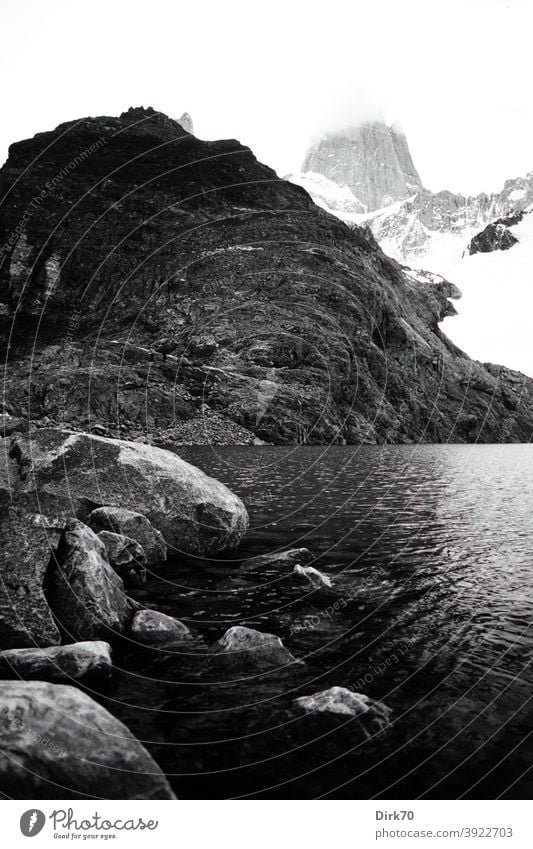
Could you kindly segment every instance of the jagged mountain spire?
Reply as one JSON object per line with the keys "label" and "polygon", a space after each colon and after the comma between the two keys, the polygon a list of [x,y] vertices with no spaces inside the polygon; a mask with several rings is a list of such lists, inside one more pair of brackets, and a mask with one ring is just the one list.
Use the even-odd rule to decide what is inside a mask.
{"label": "jagged mountain spire", "polygon": [[310,171],[321,174],[338,184],[347,186],[358,199],[370,211],[381,208],[395,201],[405,199],[424,186],[413,162],[405,135],[399,126],[389,126],[381,121],[372,121],[325,135],[321,140],[311,146],[306,155],[302,169],[305,173]]}

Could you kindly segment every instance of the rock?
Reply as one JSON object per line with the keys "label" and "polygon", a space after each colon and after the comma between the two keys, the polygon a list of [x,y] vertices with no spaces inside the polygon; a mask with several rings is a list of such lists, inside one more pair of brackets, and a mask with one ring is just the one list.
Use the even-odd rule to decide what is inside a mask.
{"label": "rock", "polygon": [[130,638],[144,645],[163,645],[167,646],[192,639],[192,635],[188,627],[178,620],[157,611],[144,609],[136,613],[133,618],[130,629]]}
{"label": "rock", "polygon": [[367,736],[378,733],[386,729],[390,723],[391,710],[387,706],[364,695],[354,692],[344,687],[334,686],[329,689],[295,699],[294,706],[307,714],[320,715],[336,715],[342,717],[360,718],[362,728]]}
{"label": "rock", "polygon": [[146,565],[151,566],[159,565],[167,560],[167,548],[162,534],[154,528],[148,519],[140,513],[125,508],[106,506],[92,511],[89,516],[87,522],[91,528],[97,532],[104,531],[109,531],[117,534],[121,534],[138,542],[146,555]]}
{"label": "rock", "polygon": [[187,350],[188,354],[194,357],[207,358],[211,357],[218,349],[218,344],[212,333],[201,333],[191,337]]}
{"label": "rock", "polygon": [[240,626],[233,626],[209,650],[209,661],[212,668],[228,669],[236,673],[255,672],[274,669],[279,670],[293,664],[301,664],[283,644],[280,638],[275,635]]}
{"label": "rock", "polygon": [[123,634],[129,625],[132,613],[128,599],[124,591],[123,582],[108,563],[104,544],[90,528],[77,520],[70,520],[66,526],[49,572],[47,599],[60,627],[70,640],[90,640],[109,639],[112,635]]}
{"label": "rock", "polygon": [[198,554],[211,554],[223,549],[237,546],[248,525],[248,516],[242,501],[221,483],[209,477],[171,452],[146,445],[62,430],[42,429],[32,434],[14,436],[10,454],[16,459],[28,482],[40,491],[62,494],[66,488],[81,511],[86,511],[87,501],[103,507],[108,505],[134,509],[144,514],[163,535],[167,543],[178,550]]}
{"label": "rock", "polygon": [[0,678],[16,677],[24,679],[37,679],[55,682],[67,682],[89,678],[111,678],[112,669],[111,648],[108,643],[101,641],[85,641],[69,645],[46,648],[25,648],[8,650],[0,653]]}
{"label": "rock", "polygon": [[146,556],[142,547],[137,541],[127,536],[107,531],[100,531],[97,536],[104,543],[109,563],[115,570],[126,586],[140,586],[146,583]]}
{"label": "rock", "polygon": [[34,682],[3,682],[0,693],[0,791],[8,797],[18,799],[55,799],[59,794],[62,798],[131,799],[175,799],[174,795],[163,773],[142,745],[125,726],[86,694],[75,687],[38,681]]}
{"label": "rock", "polygon": [[327,589],[332,588],[332,582],[330,578],[322,574],[320,571],[313,567],[309,566],[302,566],[298,564],[293,568],[293,574],[295,579],[313,589]]}
{"label": "rock", "polygon": [[11,492],[0,489],[0,649],[33,646],[50,646],[60,642],[60,635],[44,595],[44,587],[52,552],[56,548],[62,530],[71,515],[71,506],[68,499],[42,492],[38,497],[30,493],[25,493],[13,498]]}
{"label": "rock", "polygon": [[261,555],[243,561],[241,568],[245,571],[258,571],[274,569],[285,570],[291,570],[297,565],[306,564],[315,560],[313,555],[307,548],[298,548],[276,553]]}
{"label": "rock", "polygon": [[472,238],[467,249],[469,254],[484,253],[500,250],[504,251],[509,249],[519,242],[518,238],[500,221],[496,221],[489,224],[479,233]]}

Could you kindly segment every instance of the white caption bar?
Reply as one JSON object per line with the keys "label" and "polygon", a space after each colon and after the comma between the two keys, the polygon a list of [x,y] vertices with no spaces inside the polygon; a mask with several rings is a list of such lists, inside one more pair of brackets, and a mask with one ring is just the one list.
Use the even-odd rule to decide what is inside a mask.
{"label": "white caption bar", "polygon": [[528,801],[383,801],[161,801],[0,801],[2,845],[8,847],[42,847],[78,844],[121,847],[182,846],[188,849],[268,849],[296,846],[315,849],[339,846],[343,849],[365,849],[369,847],[407,847],[411,849],[430,847],[502,847],[506,849],[529,849],[533,846]]}

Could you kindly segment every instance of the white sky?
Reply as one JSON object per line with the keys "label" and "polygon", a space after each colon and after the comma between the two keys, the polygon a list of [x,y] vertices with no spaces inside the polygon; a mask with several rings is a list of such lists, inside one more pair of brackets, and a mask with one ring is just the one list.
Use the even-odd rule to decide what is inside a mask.
{"label": "white sky", "polygon": [[88,3],[59,0],[1,0],[2,31],[1,72],[3,121],[0,130],[0,162],[6,158],[8,144],[68,120],[88,115],[117,114],[132,105],[150,105],[178,118],[185,109],[192,114],[197,135],[206,138],[234,137],[251,146],[258,157],[282,174],[299,169],[309,137],[331,115],[349,117],[374,108],[402,121],[417,166],[428,189],[447,188],[465,193],[499,189],[504,179],[533,169],[533,111],[531,105],[531,46],[533,11],[531,0],[317,0],[270,0],[261,3],[250,0],[142,0],[92,0]]}

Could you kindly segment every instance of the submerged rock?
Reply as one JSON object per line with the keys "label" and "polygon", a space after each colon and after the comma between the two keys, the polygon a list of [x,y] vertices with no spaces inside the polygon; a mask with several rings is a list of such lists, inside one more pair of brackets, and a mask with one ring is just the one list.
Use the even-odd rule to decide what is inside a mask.
{"label": "submerged rock", "polygon": [[117,799],[174,799],[174,795],[163,773],[142,745],[124,725],[88,696],[75,687],[37,681],[33,682],[3,682],[0,693],[0,791],[8,797],[17,799],[92,798]]}
{"label": "submerged rock", "polygon": [[70,520],[62,536],[49,574],[48,601],[62,631],[75,640],[97,640],[108,637],[112,634],[123,634],[129,624],[132,613],[129,601],[124,591],[123,582],[108,563],[104,544],[90,528],[77,520]]}
{"label": "submerged rock", "polygon": [[106,531],[121,534],[138,542],[145,554],[147,566],[153,566],[165,562],[167,558],[167,547],[162,535],[143,514],[126,508],[107,506],[92,511],[89,516],[87,522],[95,532]]}
{"label": "submerged rock", "polygon": [[169,645],[192,639],[192,634],[186,625],[179,620],[157,611],[146,609],[135,613],[130,628],[130,637],[141,644],[148,645]]}
{"label": "submerged rock", "polygon": [[306,548],[297,548],[275,553],[256,556],[243,562],[241,568],[245,571],[257,571],[268,570],[272,568],[279,568],[280,571],[285,570],[292,570],[295,565],[302,564],[306,564],[311,562],[315,559],[312,553]]}
{"label": "submerged rock", "polygon": [[14,436],[10,453],[16,460],[25,477],[37,490],[62,494],[66,489],[85,516],[88,501],[95,506],[109,505],[133,509],[144,514],[163,535],[167,543],[179,550],[199,554],[211,554],[223,549],[237,546],[248,525],[248,516],[242,501],[223,484],[168,451],[143,444],[126,442],[93,435],[62,430],[43,429],[32,433]]}
{"label": "submerged rock", "polygon": [[85,641],[69,645],[44,648],[25,648],[9,650],[0,653],[0,677],[16,677],[26,679],[37,679],[58,682],[66,682],[83,679],[89,677],[110,678],[112,671],[111,647],[108,643],[101,641]]}
{"label": "submerged rock", "polygon": [[234,626],[225,632],[223,636],[210,648],[209,657],[210,667],[225,670],[230,670],[236,673],[260,671],[284,668],[293,664],[301,664],[283,644],[278,636],[242,626]]}
{"label": "submerged rock", "polygon": [[137,541],[129,537],[107,531],[98,532],[98,538],[104,543],[109,563],[115,570],[126,586],[142,586],[146,581],[146,556],[142,547]]}
{"label": "submerged rock", "polygon": [[294,567],[293,574],[297,581],[313,589],[329,589],[333,586],[330,578],[315,568],[310,566],[302,566],[298,564]]}
{"label": "submerged rock", "polygon": [[336,715],[342,717],[357,718],[361,720],[361,726],[366,736],[384,731],[390,724],[391,710],[385,705],[366,696],[352,691],[344,687],[334,686],[329,689],[295,699],[294,706],[307,714],[320,715]]}

